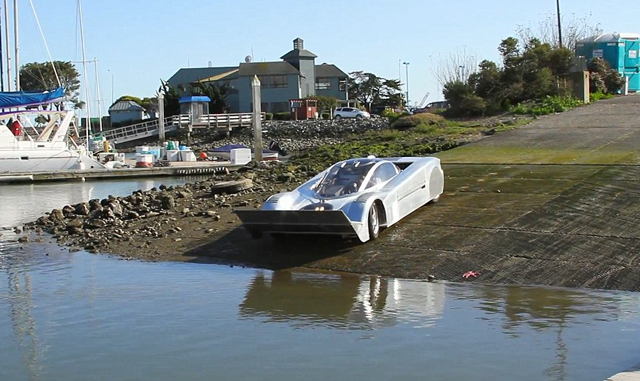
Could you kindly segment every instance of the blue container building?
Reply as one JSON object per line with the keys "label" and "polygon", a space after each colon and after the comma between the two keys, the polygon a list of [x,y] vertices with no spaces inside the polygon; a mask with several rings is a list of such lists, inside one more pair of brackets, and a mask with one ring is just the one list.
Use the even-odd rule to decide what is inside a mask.
{"label": "blue container building", "polygon": [[608,62],[612,68],[617,70],[623,75],[628,78],[628,90],[635,92],[640,91],[640,62],[639,47],[640,34],[632,33],[608,33],[578,41],[575,50],[577,56],[583,56],[588,60],[598,57],[602,58]]}

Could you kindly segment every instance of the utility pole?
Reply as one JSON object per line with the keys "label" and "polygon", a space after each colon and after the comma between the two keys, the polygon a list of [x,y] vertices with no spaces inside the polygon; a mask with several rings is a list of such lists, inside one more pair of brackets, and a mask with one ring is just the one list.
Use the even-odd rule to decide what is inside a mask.
{"label": "utility pole", "polygon": [[563,47],[562,36],[561,23],[560,4],[560,0],[556,0],[557,6],[557,15],[558,31],[559,43],[559,47],[561,48]]}
{"label": "utility pole", "polygon": [[403,62],[404,66],[405,64],[406,74],[406,107],[408,108],[410,104],[409,95],[409,72],[408,68],[410,63],[408,62]]}

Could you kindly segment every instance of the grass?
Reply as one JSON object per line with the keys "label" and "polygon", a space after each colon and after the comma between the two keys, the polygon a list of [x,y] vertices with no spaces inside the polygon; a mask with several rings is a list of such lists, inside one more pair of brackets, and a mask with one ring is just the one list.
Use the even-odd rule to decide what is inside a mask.
{"label": "grass", "polygon": [[[529,122],[529,119],[506,123],[489,123],[485,120],[459,121],[447,120],[438,115],[428,114],[419,114],[399,118],[398,122],[407,117],[413,123],[418,122],[413,127],[393,128],[369,131],[364,134],[350,136],[345,142],[338,144],[321,146],[292,158],[291,164],[297,166],[303,166],[313,171],[318,171],[337,161],[343,160],[354,157],[365,157],[369,155],[374,155],[378,157],[425,156],[460,146],[468,141],[476,139],[484,134],[505,131]],[[401,122],[408,126],[409,122]]]}

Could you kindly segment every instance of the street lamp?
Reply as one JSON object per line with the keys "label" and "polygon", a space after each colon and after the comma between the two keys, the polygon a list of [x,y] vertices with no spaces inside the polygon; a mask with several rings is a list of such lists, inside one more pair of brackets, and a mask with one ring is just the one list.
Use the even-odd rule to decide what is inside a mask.
{"label": "street lamp", "polygon": [[408,62],[403,62],[403,65],[405,65],[406,75],[406,102],[407,108],[409,105],[409,74],[408,67],[410,63]]}

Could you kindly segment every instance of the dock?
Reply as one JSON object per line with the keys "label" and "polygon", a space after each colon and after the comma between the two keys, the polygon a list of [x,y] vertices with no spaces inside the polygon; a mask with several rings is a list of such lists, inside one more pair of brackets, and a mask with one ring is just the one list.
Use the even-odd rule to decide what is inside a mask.
{"label": "dock", "polygon": [[232,164],[228,161],[221,161],[219,162],[171,162],[171,166],[142,168],[120,168],[109,170],[70,170],[15,173],[4,173],[0,174],[0,184],[13,183],[22,183],[52,181],[63,181],[76,180],[80,181],[109,179],[151,177],[186,176],[192,176],[211,175],[215,174],[236,171],[244,165]]}

